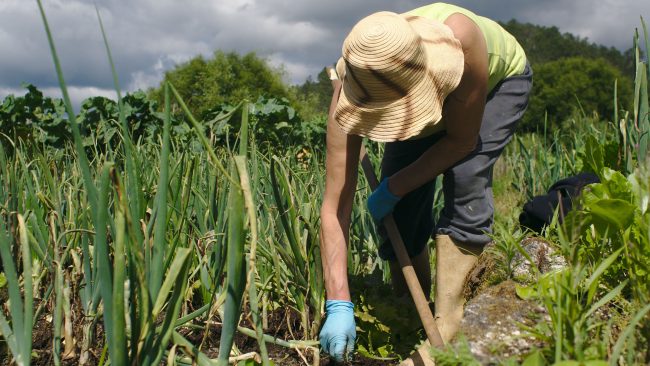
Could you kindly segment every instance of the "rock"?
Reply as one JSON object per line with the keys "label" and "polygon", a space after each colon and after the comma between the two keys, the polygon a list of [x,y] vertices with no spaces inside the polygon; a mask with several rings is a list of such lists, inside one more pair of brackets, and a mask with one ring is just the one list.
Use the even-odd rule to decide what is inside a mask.
{"label": "rock", "polygon": [[468,343],[472,355],[483,364],[498,364],[507,358],[514,356],[522,356],[528,353],[535,347],[541,346],[536,339],[525,335],[525,331],[521,330],[521,324],[532,326],[544,318],[549,318],[544,308],[532,301],[519,299],[515,293],[515,281],[505,281],[495,286],[487,288],[466,304],[464,314],[464,318],[461,324],[461,331]]}
{"label": "rock", "polygon": [[[464,290],[466,302],[460,333],[464,335],[473,356],[480,362],[487,365],[499,364],[510,357],[524,357],[535,347],[543,347],[540,341],[527,335],[521,324],[532,327],[540,322],[549,322],[550,319],[544,307],[532,300],[523,300],[518,297],[515,290],[516,282],[533,283],[537,272],[532,268],[533,264],[540,273],[544,273],[565,268],[567,263],[560,253],[548,242],[540,238],[526,238],[520,244],[533,262],[525,258],[521,253],[517,252],[509,264],[512,269],[512,277],[504,281],[504,271],[500,268],[508,265],[488,247],[479,258],[477,265],[468,276]],[[454,342],[459,342],[458,336]]]}
{"label": "rock", "polygon": [[[540,273],[544,273],[565,268],[567,264],[563,256],[548,242],[540,238],[526,238],[521,243],[522,247],[531,258],[532,262]],[[511,268],[513,268],[513,278],[520,282],[532,282],[536,273],[532,269],[531,262],[518,252],[511,261]]]}
{"label": "rock", "polygon": [[491,243],[485,247],[483,252],[479,257],[476,265],[469,274],[466,280],[464,288],[464,296],[466,299],[470,299],[487,288],[494,283],[492,278],[497,272],[496,267],[498,264],[496,259],[491,253],[490,248],[495,245]]}

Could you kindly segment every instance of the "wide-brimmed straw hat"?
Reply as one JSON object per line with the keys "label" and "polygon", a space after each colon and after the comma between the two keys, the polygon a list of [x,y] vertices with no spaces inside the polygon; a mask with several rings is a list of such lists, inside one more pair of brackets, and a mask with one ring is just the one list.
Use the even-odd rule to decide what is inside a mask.
{"label": "wide-brimmed straw hat", "polygon": [[407,139],[418,135],[427,127],[433,126],[441,120],[443,103],[448,94],[458,86],[464,67],[464,58],[461,45],[449,27],[440,22],[406,14],[402,15],[390,12],[379,12],[368,16],[357,23],[346,38],[342,48],[342,56],[337,65],[337,71],[344,82],[334,116],[342,130],[348,134],[360,135],[376,141],[386,142]]}

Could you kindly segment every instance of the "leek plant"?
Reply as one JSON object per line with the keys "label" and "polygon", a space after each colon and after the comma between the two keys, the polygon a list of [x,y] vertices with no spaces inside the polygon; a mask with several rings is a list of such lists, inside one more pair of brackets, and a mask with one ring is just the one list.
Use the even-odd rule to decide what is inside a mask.
{"label": "leek plant", "polygon": [[21,282],[16,266],[13,261],[13,255],[11,251],[11,235],[4,223],[0,218],[0,254],[7,283],[9,295],[9,311],[11,324],[7,319],[2,311],[0,311],[0,330],[9,347],[15,363],[20,366],[29,366],[31,361],[32,341],[32,334],[34,314],[33,312],[34,298],[32,290],[32,256],[27,237],[27,232],[24,217],[18,214],[16,218],[16,225],[22,263],[22,283],[25,290],[22,296],[20,286]]}
{"label": "leek plant", "polygon": [[[140,178],[135,167],[135,154],[124,117],[117,78],[105,34],[102,30],[116,85],[126,160],[126,173],[122,176],[113,163],[105,162],[96,185],[94,180],[78,128],[46,17],[40,1],[38,1],[70,122],[77,155],[93,220],[94,232],[94,260],[100,297],[103,304],[104,329],[109,356],[113,364],[131,364],[154,365],[159,364],[171,339],[184,296],[191,255],[191,248],[182,247],[167,255],[170,265],[164,268],[165,259],[167,214],[168,165],[170,149],[170,129],[169,90],[166,90],[166,112],[161,159],[161,171],[156,198],[154,203],[155,217],[152,244],[153,251],[149,254],[149,241],[144,241],[144,234],[140,226],[143,217]],[[21,319],[16,312],[12,317],[12,322],[22,325]],[[159,317],[165,318],[161,324],[155,325]],[[31,308],[27,308],[30,314],[29,320],[31,325]]]}
{"label": "leek plant", "polygon": [[[642,51],[641,50],[638,29],[634,37],[635,62],[636,70],[634,88],[634,102],[632,115],[627,112],[619,117],[618,102],[615,95],[614,101],[615,105],[615,112],[614,121],[618,122],[619,130],[619,143],[620,149],[619,156],[625,172],[628,174],[632,173],[638,165],[644,165],[648,157],[648,142],[650,131],[650,114],[648,86],[648,80],[650,73],[650,62],[641,58]],[[647,55],[650,49],[650,41],[645,23],[641,17],[641,21],[644,34],[646,54]]]}
{"label": "leek plant", "polygon": [[[215,122],[226,121],[241,112],[241,127],[234,141],[224,142],[193,117],[172,84],[164,84],[163,130],[154,140],[133,142],[107,37],[98,11],[98,18],[118,98],[117,148],[101,147],[101,141],[83,142],[43,8],[38,0],[72,134],[72,144],[59,150],[27,145],[0,135],[0,254],[9,302],[0,313],[0,331],[15,364],[26,365],[32,363],[32,327],[52,309],[52,362],[57,365],[73,362],[84,365],[96,363],[152,365],[169,364],[227,365],[242,356],[234,341],[237,333],[257,340],[261,363],[270,365],[267,344],[314,352],[313,363],[318,364],[317,340],[325,298],[319,244],[319,210],[324,184],[322,151],[317,149],[307,158],[286,153],[274,155],[258,151],[248,116],[251,105],[245,100]],[[593,188],[590,205],[584,205],[581,214],[591,219],[574,228],[583,244],[581,253],[570,252],[572,240],[557,237],[573,267],[544,279],[530,290],[549,310],[552,322],[532,330],[551,344],[549,358],[584,360],[611,357],[634,361],[635,337],[647,327],[648,219],[648,173],[637,169],[646,158],[648,125],[647,67],[637,50],[637,77],[634,112],[617,114],[626,177],[604,169],[606,153],[593,143],[609,139],[608,133],[589,128],[577,129],[568,137],[556,133],[520,138],[503,156],[517,173],[512,184],[527,195],[541,194],[554,181],[589,166],[601,174],[607,188]],[[377,237],[374,224],[365,211],[367,185],[361,173],[350,227],[349,268],[352,276],[364,276],[379,270],[388,282],[388,267],[376,257]],[[620,304],[632,309],[618,339],[612,339],[609,325],[595,316]],[[282,309],[288,323],[296,324],[282,340],[271,335],[269,320]],[[507,263],[518,248],[519,235],[507,234],[505,226],[496,233]],[[212,360],[209,340],[214,327],[220,327],[219,354]],[[176,139],[174,123],[187,123],[195,135]],[[373,145],[368,148],[377,167],[382,147]],[[437,185],[435,211],[441,209],[441,185]],[[620,213],[603,225],[608,208]],[[174,107],[185,114],[174,122],[171,117]],[[582,115],[575,124],[588,125],[589,117]],[[97,347],[105,349],[97,361],[93,352]],[[625,273],[630,285],[620,284],[621,273]],[[103,325],[100,339],[95,339],[99,322]],[[507,266],[503,278],[513,271]]]}

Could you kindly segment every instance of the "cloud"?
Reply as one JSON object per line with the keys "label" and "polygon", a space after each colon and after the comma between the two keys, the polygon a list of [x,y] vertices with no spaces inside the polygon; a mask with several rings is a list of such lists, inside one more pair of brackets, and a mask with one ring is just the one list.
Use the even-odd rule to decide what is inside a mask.
{"label": "cloud", "polygon": [[[421,0],[390,1],[336,0],[327,1],[305,0],[107,0],[97,3],[107,35],[122,87],[127,90],[144,89],[158,85],[166,70],[197,55],[209,56],[217,49],[242,53],[254,51],[277,66],[282,65],[290,82],[300,83],[309,75],[316,75],[325,65],[334,63],[338,57],[343,39],[355,23],[367,14],[381,10],[401,12],[429,3]],[[542,1],[524,0],[457,0],[457,4],[494,19],[506,21],[515,18],[520,21],[557,27],[564,32],[571,32],[595,42],[623,49],[629,48],[634,27],[639,25],[639,14],[650,20],[650,3],[646,0],[546,0]],[[44,4],[59,54],[67,83],[77,91],[79,96],[93,92],[103,93],[114,88],[93,0],[47,0]],[[46,90],[55,91],[58,84],[40,16],[35,2],[22,0],[0,0],[0,99],[6,95],[8,90],[20,90],[21,82],[30,82]]]}
{"label": "cloud", "polygon": [[632,46],[631,40],[635,27],[640,27],[640,16],[644,15],[645,20],[650,16],[650,3],[646,0],[575,0],[571,1],[565,0],[524,1],[514,0],[495,0],[488,2],[480,2],[472,0],[462,0],[458,3],[483,15],[498,20],[506,21],[514,18],[518,21],[547,26],[557,26],[561,32],[568,32],[587,39],[591,42],[615,47],[621,50],[626,50]]}

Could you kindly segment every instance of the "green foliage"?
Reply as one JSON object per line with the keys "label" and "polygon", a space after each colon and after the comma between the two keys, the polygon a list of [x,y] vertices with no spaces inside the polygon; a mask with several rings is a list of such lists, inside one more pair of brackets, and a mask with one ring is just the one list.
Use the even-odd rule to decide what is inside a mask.
{"label": "green foliage", "polygon": [[[575,359],[582,362],[607,358],[607,338],[609,334],[606,327],[607,321],[598,313],[607,304],[620,294],[623,288],[628,284],[624,281],[614,288],[598,296],[595,295],[600,286],[600,278],[604,271],[611,266],[620,254],[621,249],[608,257],[595,268],[578,263],[567,269],[547,273],[541,277],[535,285],[528,287],[517,287],[517,293],[522,299],[539,298],[544,305],[550,317],[550,323],[543,322],[528,328],[531,334],[549,344],[548,357],[557,361]],[[610,312],[616,311],[611,307],[604,310]]]}
{"label": "green foliage", "polygon": [[[325,119],[309,121],[302,120],[286,98],[280,99],[259,97],[255,102],[249,104],[251,124],[250,128],[260,148],[264,150],[268,148],[275,149],[280,146],[293,146],[300,147],[323,146],[325,141],[326,123]],[[239,129],[237,114],[232,118],[223,118],[235,110],[237,106],[227,105],[222,105],[209,112],[208,121],[204,124],[220,141],[233,140],[237,137],[236,133]]]}
{"label": "green foliage", "polygon": [[[105,348],[111,363],[159,364],[162,359],[207,365],[214,363],[189,339],[207,338],[216,323],[226,324],[219,329],[223,338],[221,358],[225,364],[235,332],[257,338],[263,358],[265,341],[291,348],[315,349],[324,296],[318,229],[320,199],[324,185],[322,149],[301,160],[291,149],[323,145],[324,119],[312,125],[300,120],[291,101],[297,94],[255,96],[250,104],[237,98],[254,95],[239,86],[268,90],[251,79],[250,70],[264,70],[256,61],[222,53],[222,74],[180,73],[179,82],[188,78],[188,98],[207,109],[199,122],[175,90],[176,103],[185,115],[172,118],[171,102],[167,100],[164,114],[157,114],[157,105],[141,93],[126,95],[119,103],[103,98],[88,98],[75,119],[71,104],[45,97],[31,85],[25,97],[7,97],[0,108],[0,132],[23,141],[7,159],[9,144],[0,144],[0,250],[5,272],[1,277],[11,300],[0,314],[2,335],[17,364],[30,362],[32,320],[53,303],[53,363],[59,362],[64,309],[72,305],[61,285],[65,279],[77,293],[82,306],[69,317],[85,326],[79,342]],[[639,354],[647,347],[649,275],[650,173],[638,166],[643,160],[647,93],[641,80],[637,85],[634,111],[625,120],[625,156],[621,158],[609,132],[593,127],[596,121],[577,112],[570,128],[576,133],[524,137],[504,156],[518,176],[514,186],[530,195],[554,180],[587,167],[599,174],[602,182],[587,189],[564,231],[555,234],[572,267],[543,277],[536,285],[518,289],[519,296],[540,298],[552,319],[531,330],[549,343],[549,347],[526,358],[525,365],[537,365],[552,359],[562,364],[602,364],[602,358],[612,357],[611,364],[624,360],[629,364],[646,361]],[[395,357],[422,335],[415,311],[407,315],[406,306],[396,305],[386,285],[385,264],[375,258],[374,228],[363,208],[364,194],[355,195],[348,267],[361,291],[355,291],[360,354],[377,358]],[[287,323],[298,324],[291,335],[304,340],[287,342],[261,332],[272,330],[261,315],[279,308],[286,308]],[[302,90],[314,116],[327,104],[317,96],[329,99],[329,81],[320,77]],[[475,363],[465,341],[455,350],[435,351],[438,365]],[[518,247],[519,233],[496,228],[497,249],[508,263]],[[217,90],[215,79],[224,78],[229,93],[216,105],[202,93],[206,85]],[[239,320],[242,307],[255,324],[255,331],[243,328]],[[93,340],[94,324],[104,317],[103,338]],[[201,59],[188,62],[198,70],[211,62]],[[250,125],[238,121],[247,119],[237,111],[250,111]],[[272,156],[264,146],[283,146]],[[255,255],[258,224],[260,229],[259,256]],[[508,277],[513,270],[508,265],[499,276]],[[637,62],[638,75],[643,75],[645,63]],[[88,150],[103,152],[88,160]],[[244,63],[248,71],[241,71],[235,61]],[[74,135],[74,154],[67,144]],[[64,94],[66,84],[57,68]],[[370,272],[377,282],[367,285]],[[90,350],[81,344],[81,355]],[[626,167],[625,175],[614,170]],[[222,162],[233,162],[228,170]]]}
{"label": "green foliage", "polygon": [[[268,98],[291,98],[289,91],[282,79],[282,73],[268,65],[267,61],[259,57],[254,52],[242,56],[233,52],[216,51],[211,58],[206,59],[202,56],[198,56],[167,71],[161,85],[167,82],[173,84],[189,108],[190,112],[200,120],[205,119],[209,112],[224,104],[234,105],[245,99],[255,100],[261,96]],[[162,87],[149,91],[155,101],[161,103],[163,98]]]}
{"label": "green foliage", "polygon": [[406,357],[413,351],[412,347],[418,343],[422,337],[425,337],[415,306],[408,295],[399,298],[395,298],[392,288],[382,282],[381,274],[377,271],[369,276],[353,276],[351,282],[354,289],[355,316],[357,325],[357,349],[360,354],[366,357],[387,360]]}
{"label": "green foliage", "polygon": [[499,283],[512,278],[513,272],[513,260],[518,252],[525,253],[521,247],[521,241],[526,237],[526,233],[519,230],[514,230],[511,228],[507,228],[499,222],[495,222],[493,226],[493,234],[490,236],[494,245],[486,249],[492,257],[494,257],[498,265],[490,275],[488,279],[491,283]]}
{"label": "green foliage", "polygon": [[431,353],[436,365],[443,366],[478,366],[482,364],[472,356],[469,345],[464,337],[463,337],[453,346],[447,346],[443,349],[431,348]]}
{"label": "green foliage", "polygon": [[[639,36],[637,31],[634,38],[636,67],[634,91],[634,103],[632,113],[625,112],[620,120],[618,111],[616,111],[615,119],[619,125],[619,156],[625,172],[628,174],[632,173],[637,163],[644,164],[650,151],[648,149],[648,140],[650,137],[650,95],[648,91],[648,80],[650,73],[650,62],[641,60],[641,53],[639,47]],[[647,29],[645,24],[642,20],[646,48],[650,46],[650,38],[648,38]]]}
{"label": "green foliage", "polygon": [[578,105],[583,113],[590,113],[594,111],[605,118],[613,118],[615,107],[611,100],[614,94],[615,81],[618,81],[618,102],[627,109],[631,96],[632,85],[630,78],[622,74],[619,70],[603,59],[590,59],[583,57],[571,57],[548,62],[534,67],[535,76],[533,89],[528,109],[522,123],[522,128],[529,130],[535,130],[543,121],[545,115],[551,128],[559,128],[564,127],[563,121],[570,116]]}
{"label": "green foliage", "polygon": [[[65,105],[61,99],[56,98],[44,97],[41,91],[31,84],[25,84],[28,93],[21,97],[10,95],[6,97],[0,107],[0,132],[15,141],[23,141],[29,144],[37,143],[60,148],[71,141],[72,134]],[[101,150],[117,146],[120,140],[119,109],[116,102],[105,97],[95,96],[83,101],[76,119],[80,129],[83,145],[88,148],[97,147]],[[157,111],[158,107],[156,103],[149,100],[144,92],[138,91],[124,95],[123,101],[123,112],[129,129],[129,133],[135,141],[142,138],[151,140],[162,132],[163,120],[163,115]],[[176,132],[184,132],[182,128]]]}
{"label": "green foliage", "polygon": [[[32,338],[34,319],[34,294],[32,290],[32,269],[31,256],[26,225],[23,217],[19,213],[16,218],[17,224],[17,246],[21,255],[23,272],[21,277],[18,271],[21,267],[14,264],[14,256],[11,249],[11,233],[4,224],[5,218],[0,215],[0,258],[2,262],[4,274],[8,287],[8,304],[9,316],[5,317],[4,311],[0,310],[0,333],[3,337],[13,357],[14,362],[19,366],[27,366],[31,365]],[[23,280],[24,295],[21,295],[21,284]]]}
{"label": "green foliage", "polygon": [[327,73],[326,68],[323,68],[314,81],[311,76],[301,85],[293,87],[293,90],[296,94],[301,106],[301,115],[304,116],[306,120],[310,120],[327,115],[332,95],[332,88],[331,81]]}
{"label": "green foliage", "polygon": [[[586,39],[569,33],[561,33],[556,26],[548,27],[527,23],[521,23],[513,19],[505,23],[499,23],[517,39],[524,49],[528,59],[534,67],[548,62],[570,57],[582,57],[592,59],[605,59],[628,77],[634,74],[635,67],[632,48],[622,53],[614,47],[607,47],[590,42]],[[536,77],[539,75],[535,69]]]}
{"label": "green foliage", "polygon": [[619,250],[625,250],[625,256],[605,273],[604,279],[608,286],[616,286],[623,274],[632,284],[627,292],[640,303],[649,302],[650,265],[650,246],[647,235],[650,218],[647,207],[648,184],[643,181],[648,177],[647,173],[639,172],[626,178],[620,173],[604,167],[600,175],[601,183],[590,185],[582,194],[580,200],[580,209],[572,211],[567,218],[570,232],[582,243],[578,259],[596,264],[601,258]]}
{"label": "green foliage", "polygon": [[29,91],[23,97],[7,96],[0,106],[0,133],[4,134],[15,140],[22,140],[38,142],[57,147],[61,147],[70,136],[70,132],[65,115],[65,107],[62,100],[43,96],[42,92],[33,85],[29,84],[22,85]]}
{"label": "green foliage", "polygon": [[[580,120],[566,132],[557,130],[550,133],[539,134],[533,133],[515,136],[515,141],[506,147],[506,152],[503,157],[506,161],[507,166],[511,167],[513,171],[522,173],[515,175],[510,183],[516,191],[521,193],[528,199],[541,194],[545,194],[550,186],[557,181],[563,178],[580,172],[582,168],[578,159],[579,152],[584,150],[584,138],[592,133],[592,127],[587,125],[593,121],[585,118]],[[608,139],[607,134],[598,134],[604,139]]]}
{"label": "green foliage", "polygon": [[[626,254],[623,261],[617,263],[605,277],[610,285],[614,285],[618,278],[626,271],[632,283],[631,290],[636,302],[645,303],[650,300],[648,283],[650,279],[649,253],[650,247],[647,231],[650,220],[647,206],[649,187],[647,181],[648,174],[646,160],[647,152],[647,136],[650,131],[648,84],[648,65],[640,59],[638,32],[635,36],[636,73],[633,118],[626,114],[619,122],[618,156],[614,156],[610,144],[604,144],[593,136],[586,138],[586,148],[580,156],[584,166],[598,175],[602,183],[593,185],[584,191],[580,201],[581,209],[573,211],[571,219],[573,233],[580,236],[585,244],[584,257],[591,261],[596,261],[598,257],[622,248]],[[627,177],[611,168],[617,168],[629,175]]]}
{"label": "green foliage", "polygon": [[[647,310],[640,308],[649,301],[650,259],[648,198],[650,194],[649,174],[647,167],[641,167],[628,177],[607,167],[605,150],[595,137],[589,136],[581,156],[582,164],[598,174],[601,183],[590,185],[584,189],[574,209],[570,212],[558,234],[559,245],[570,266],[564,270],[547,274],[540,278],[536,285],[518,288],[517,292],[520,297],[537,297],[543,302],[551,318],[551,323],[542,323],[531,330],[532,334],[550,344],[546,354],[557,362],[561,360],[576,360],[581,361],[609,359],[612,354],[612,344],[616,341],[616,358],[622,353],[629,364],[634,364],[642,359],[642,350],[637,348],[637,340],[647,336],[650,319],[643,316]],[[617,327],[626,327],[626,334],[617,340],[611,335],[615,320]],[[633,322],[623,316],[620,311],[638,314]],[[646,336],[639,335],[640,331],[646,332]]]}
{"label": "green foliage", "polygon": [[[539,131],[546,117],[550,122],[548,126],[551,131],[558,128],[567,129],[564,121],[572,117],[575,108],[582,113],[590,113],[595,110],[604,119],[615,118],[614,113],[615,106],[611,102],[615,93],[614,79],[618,80],[619,104],[628,110],[632,99],[631,78],[636,73],[635,49],[631,48],[623,53],[613,47],[605,47],[568,33],[561,33],[557,27],[546,27],[511,20],[500,24],[517,39],[524,49],[534,71],[533,93],[530,98],[529,107],[520,125],[525,131]],[[602,129],[602,124],[597,120],[598,127]]]}
{"label": "green foliage", "polygon": [[[22,97],[7,96],[0,108],[0,133],[15,141],[25,141],[30,145],[37,143],[60,148],[71,141],[72,135],[63,103],[60,99],[44,97],[41,91],[32,85],[26,85],[28,92]],[[288,99],[267,98],[260,96],[256,101],[249,104],[252,134],[261,148],[292,145],[299,148],[324,145],[326,127],[326,117],[316,118],[308,122],[300,117]],[[98,96],[85,99],[76,118],[79,125],[83,145],[88,153],[117,148],[121,142],[120,110],[116,102],[107,98]],[[122,99],[122,112],[131,138],[135,141],[155,142],[162,134],[164,114],[158,111],[158,103],[149,99],[143,91],[138,91],[124,95]],[[240,105],[222,104],[207,112],[207,118],[201,125],[201,130],[212,137],[217,144],[235,140],[240,127]],[[171,117],[170,135],[188,143],[193,140],[191,130],[185,122],[183,116]],[[6,138],[0,134],[0,139]]]}
{"label": "green foliage", "polygon": [[[120,129],[119,121],[119,109],[116,101],[103,97],[92,97],[83,101],[77,119],[82,127],[81,131],[84,138],[84,146],[93,146],[97,144],[114,147],[118,145]],[[157,111],[157,104],[149,100],[144,92],[138,91],[128,94],[122,99],[124,116],[132,139],[137,140],[142,138],[151,139],[161,134],[163,125],[163,115]]]}
{"label": "green foliage", "polygon": [[[614,112],[615,119],[619,124],[619,138],[617,142],[594,128],[581,138],[582,144],[578,157],[578,165],[597,174],[601,182],[586,187],[558,232],[559,246],[570,265],[567,269],[546,274],[533,286],[517,288],[518,295],[523,298],[536,297],[543,302],[551,319],[550,323],[541,323],[530,329],[531,333],[548,344],[543,353],[558,364],[573,365],[583,364],[606,365],[607,358],[612,366],[622,360],[627,364],[637,364],[648,360],[644,349],[639,343],[647,345],[650,323],[647,313],[650,309],[647,305],[650,300],[650,259],[648,199],[650,192],[648,164],[643,164],[646,154],[643,140],[648,131],[647,110],[647,65],[639,59],[640,50],[636,46],[637,64],[633,117],[627,114],[618,122],[618,108]],[[614,329],[623,329],[620,335]],[[614,168],[627,173],[627,177]]]}

